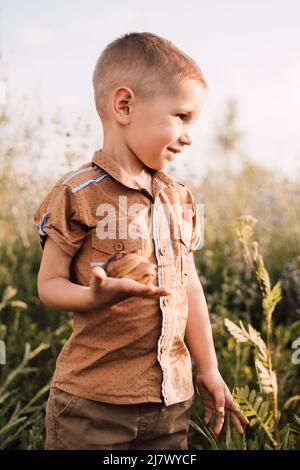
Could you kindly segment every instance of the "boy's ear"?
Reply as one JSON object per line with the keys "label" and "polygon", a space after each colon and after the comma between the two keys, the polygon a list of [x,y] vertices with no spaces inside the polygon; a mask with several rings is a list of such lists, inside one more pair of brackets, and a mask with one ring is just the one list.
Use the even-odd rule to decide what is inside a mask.
{"label": "boy's ear", "polygon": [[113,113],[115,117],[120,124],[127,124],[130,122],[132,110],[135,103],[136,99],[133,92],[130,88],[126,87],[120,87],[113,91],[112,101]]}

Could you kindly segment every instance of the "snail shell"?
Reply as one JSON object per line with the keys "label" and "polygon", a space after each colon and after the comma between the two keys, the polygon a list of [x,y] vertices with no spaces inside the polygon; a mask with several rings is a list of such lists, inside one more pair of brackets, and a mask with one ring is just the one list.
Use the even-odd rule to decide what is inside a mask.
{"label": "snail shell", "polygon": [[103,267],[109,277],[119,277],[117,278],[125,277],[130,278],[142,283],[148,284],[152,284],[156,274],[156,265],[148,261],[139,255],[135,253],[127,253],[121,252],[116,254],[109,258]]}

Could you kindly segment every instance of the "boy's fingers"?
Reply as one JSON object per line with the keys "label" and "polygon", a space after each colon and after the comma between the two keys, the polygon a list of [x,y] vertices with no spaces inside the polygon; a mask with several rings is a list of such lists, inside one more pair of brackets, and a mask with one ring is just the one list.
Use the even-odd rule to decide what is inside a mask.
{"label": "boy's fingers", "polygon": [[233,412],[237,417],[240,421],[242,421],[245,425],[249,425],[249,421],[245,415],[244,416],[243,412],[239,411],[233,411]]}
{"label": "boy's fingers", "polygon": [[151,298],[152,297],[158,297],[165,296],[169,295],[169,292],[165,290],[167,289],[155,288],[146,288],[145,290],[141,290],[138,295],[144,295]]}
{"label": "boy's fingers", "polygon": [[222,414],[218,412],[216,414],[216,422],[213,430],[215,434],[219,434],[221,430],[224,423],[225,415],[226,414]]}
{"label": "boy's fingers", "polygon": [[214,396],[215,402],[215,406],[216,412],[220,415],[224,415],[225,413],[225,396],[223,391],[218,389],[215,394]]}
{"label": "boy's fingers", "polygon": [[160,295],[167,296],[171,294],[171,289],[162,287],[154,287],[154,288],[153,292],[158,294]]}
{"label": "boy's fingers", "polygon": [[141,283],[129,278],[118,278],[108,277],[104,269],[98,266],[92,268],[93,280],[92,282],[98,287],[103,287],[104,281],[109,280],[109,284],[108,282],[107,285],[108,290],[118,291],[125,294],[132,295],[144,295],[149,297],[153,297],[166,296],[171,294],[172,290],[168,288],[162,287],[146,284]]}
{"label": "boy's fingers", "polygon": [[239,408],[238,404],[235,402],[230,392],[228,391],[227,390],[226,399],[226,408],[228,408],[236,415],[238,419],[244,423],[244,424],[249,425],[249,421],[247,418]]}
{"label": "boy's fingers", "polygon": [[205,412],[204,421],[205,425],[208,425],[212,417],[213,413],[212,409],[208,408],[205,408]]}
{"label": "boy's fingers", "polygon": [[153,285],[137,283],[138,286],[140,287],[141,291],[148,291],[148,292],[157,294],[162,295],[170,295],[172,292],[173,291],[169,288],[165,287],[161,287]]}
{"label": "boy's fingers", "polygon": [[107,276],[106,273],[104,269],[98,266],[92,268],[92,273],[95,278],[96,283],[100,286],[103,285],[104,280],[108,277]]}
{"label": "boy's fingers", "polygon": [[229,411],[231,416],[231,419],[232,423],[239,434],[244,434],[244,430],[239,419],[238,418],[232,411]]}
{"label": "boy's fingers", "polygon": [[142,294],[147,294],[151,296],[159,296],[170,295],[172,291],[168,288],[160,287],[152,285],[144,284],[138,282],[131,279],[127,279],[123,278],[120,282],[121,289],[128,293],[137,294],[135,295]]}
{"label": "boy's fingers", "polygon": [[224,422],[225,416],[225,396],[223,391],[222,390],[218,390],[215,394],[214,396],[215,402],[216,418],[216,422],[214,428],[214,432],[216,435],[219,434],[222,428]]}

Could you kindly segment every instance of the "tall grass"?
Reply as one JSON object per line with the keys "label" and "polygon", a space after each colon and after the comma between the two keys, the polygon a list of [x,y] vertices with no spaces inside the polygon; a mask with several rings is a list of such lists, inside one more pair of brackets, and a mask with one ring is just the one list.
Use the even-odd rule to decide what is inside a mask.
{"label": "tall grass", "polygon": [[[222,374],[235,395],[236,399],[248,414],[251,424],[244,437],[238,435],[227,420],[221,435],[217,439],[202,421],[202,405],[200,397],[196,396],[192,409],[189,445],[191,449],[270,449],[299,447],[300,408],[299,365],[292,363],[293,345],[299,336],[300,318],[300,255],[299,181],[290,181],[249,162],[241,149],[242,142],[231,112],[216,138],[218,152],[226,161],[226,171],[209,171],[203,181],[192,179],[186,182],[193,190],[198,200],[205,204],[205,245],[196,255],[197,269],[207,298],[212,324],[216,349]],[[41,120],[32,121],[28,127],[22,118],[15,131],[5,119],[0,122],[8,136],[1,144],[0,163],[0,339],[6,343],[6,364],[0,366],[0,449],[41,449],[45,440],[44,417],[48,388],[58,354],[72,330],[70,313],[53,311],[42,305],[38,297],[36,283],[41,254],[38,236],[33,226],[32,214],[57,177],[47,172],[42,175],[34,170],[43,154],[43,143],[36,144],[45,131]],[[56,120],[55,125],[65,143],[65,164],[60,167],[63,171],[91,158],[82,145],[79,152],[72,148],[73,134],[64,130],[63,124]],[[244,213],[249,213],[259,221],[255,232],[260,245],[250,247],[248,243],[252,234],[251,218],[240,222],[238,237],[235,228],[235,221]],[[229,163],[232,151],[241,162],[238,171],[231,171]],[[25,171],[19,160],[31,161],[31,171]],[[87,138],[84,129],[82,142]],[[272,279],[278,280],[280,284],[272,283]]]}
{"label": "tall grass", "polygon": [[[237,343],[247,345],[246,353],[241,360],[241,351],[238,346],[236,350],[239,356],[239,369],[244,362],[245,370],[251,360],[259,390],[248,386],[246,373],[244,379],[246,386],[233,386],[233,395],[240,408],[250,420],[250,433],[246,436],[240,437],[235,430],[231,431],[228,419],[226,423],[225,436],[220,440],[213,434],[212,429],[204,424],[198,412],[194,412],[194,417],[191,421],[192,428],[200,434],[209,444],[214,449],[256,450],[263,449],[298,449],[300,444],[300,415],[295,413],[291,416],[287,412],[290,406],[300,400],[299,394],[291,397],[284,401],[285,392],[281,389],[282,397],[279,391],[280,367],[277,373],[274,363],[281,360],[279,347],[276,349],[273,343],[274,337],[273,315],[276,307],[282,299],[282,290],[280,281],[271,286],[270,277],[259,249],[259,243],[255,240],[250,247],[249,242],[253,234],[253,228],[258,221],[250,216],[241,216],[238,220],[236,235],[242,247],[246,277],[250,283],[253,274],[261,293],[261,309],[262,315],[261,332],[254,328],[249,321],[247,327],[242,320],[235,322],[228,318],[223,319],[225,326]],[[290,327],[294,331],[294,326],[299,329],[299,321],[295,321]],[[290,366],[292,366],[292,352],[290,352]],[[261,336],[265,334],[265,340]]]}

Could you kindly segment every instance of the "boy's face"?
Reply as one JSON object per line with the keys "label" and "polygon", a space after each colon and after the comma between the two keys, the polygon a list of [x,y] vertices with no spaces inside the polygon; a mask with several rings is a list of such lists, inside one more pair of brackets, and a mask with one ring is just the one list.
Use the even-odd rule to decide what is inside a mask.
{"label": "boy's face", "polygon": [[[174,95],[161,95],[147,101],[136,101],[132,110],[130,125],[125,128],[126,142],[129,148],[143,164],[152,169],[157,170],[161,170],[181,152],[186,145],[191,145],[192,142],[189,133],[191,124],[197,119],[201,111],[205,94],[205,89],[198,81],[189,79],[179,85],[178,93]],[[177,150],[177,154],[173,151],[169,148]]]}

